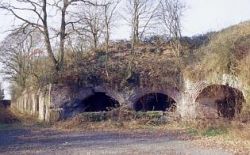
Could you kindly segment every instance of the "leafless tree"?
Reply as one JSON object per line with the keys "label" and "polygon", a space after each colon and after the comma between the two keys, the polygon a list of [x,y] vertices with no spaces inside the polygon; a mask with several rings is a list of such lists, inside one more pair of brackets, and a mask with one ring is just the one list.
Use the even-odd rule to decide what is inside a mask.
{"label": "leafless tree", "polygon": [[177,56],[180,56],[181,52],[181,46],[180,42],[181,34],[181,18],[183,14],[185,8],[185,4],[180,0],[161,0],[160,3],[160,8],[158,12],[159,13],[158,16],[160,20],[163,25],[165,33],[170,39],[171,37],[171,43],[175,51]]}
{"label": "leafless tree", "polygon": [[121,0],[115,0],[117,1],[111,0],[112,1],[108,0],[105,0],[104,3],[103,8],[104,6],[104,23],[105,27],[104,31],[105,43],[106,57],[106,61],[105,65],[106,73],[107,77],[109,77],[108,68],[108,54],[109,50],[110,34],[111,28],[113,23],[113,19],[115,14],[116,9]]}
{"label": "leafless tree", "polygon": [[26,81],[31,72],[32,65],[31,62],[32,57],[35,55],[35,48],[37,44],[41,41],[39,37],[40,35],[36,33],[36,34],[33,35],[30,31],[24,31],[15,31],[8,35],[0,45],[0,61],[3,67],[2,71],[9,80],[18,84],[19,86],[24,87],[26,86]]}
{"label": "leafless tree", "polygon": [[132,77],[133,71],[135,52],[135,47],[139,44],[141,39],[146,32],[151,27],[151,23],[156,16],[156,12],[159,5],[159,0],[126,0],[127,3],[124,9],[125,9],[125,13],[124,18],[129,24],[131,28],[131,56],[128,64],[126,80]]}
{"label": "leafless tree", "polygon": [[[166,35],[167,35],[170,40],[170,44],[172,47],[177,58],[176,60],[178,65],[177,69],[180,70],[183,66],[182,60],[181,62],[182,56],[181,36],[181,18],[183,14],[185,7],[185,5],[183,1],[181,0],[161,0],[160,5],[158,17],[159,17],[160,21],[159,25],[162,24],[165,34]],[[180,73],[179,79],[180,84],[183,83],[183,76],[181,71]]]}
{"label": "leafless tree", "polygon": [[110,38],[110,33],[113,22],[113,18],[115,14],[115,11],[118,5],[121,0],[94,0],[92,1],[93,5],[89,6],[83,5],[79,5],[78,7],[78,11],[74,14],[72,18],[74,18],[77,23],[73,28],[73,31],[77,32],[77,34],[83,38],[87,38],[85,39],[90,42],[91,48],[95,51],[96,51],[98,47],[100,42],[105,41],[106,49],[107,50]]}
{"label": "leafless tree", "polygon": [[[0,8],[6,11],[12,15],[22,23],[17,27],[23,29],[28,26],[32,26],[34,28],[39,29],[43,36],[46,46],[47,53],[50,59],[54,65],[55,70],[58,71],[62,69],[64,60],[65,40],[67,35],[68,35],[67,31],[67,27],[71,26],[76,22],[74,21],[67,20],[68,11],[69,7],[81,2],[85,4],[92,5],[93,3],[87,0],[56,0],[52,1],[42,0],[14,0],[12,1],[4,0],[0,2]],[[51,28],[53,27],[49,21],[48,21],[51,16],[48,11],[55,13],[60,12],[60,28]],[[57,58],[56,53],[53,49],[52,44],[52,39],[51,30],[56,30],[55,37],[59,36],[59,58]]]}
{"label": "leafless tree", "polygon": [[127,13],[131,16],[127,18],[125,16],[125,18],[129,23],[131,26],[131,31],[132,52],[133,50],[135,45],[139,43],[140,42],[140,38],[143,36],[146,31],[147,28],[149,28],[150,23],[153,19],[155,16],[156,11],[158,7],[159,3],[157,0],[128,0],[128,2],[126,8],[125,7]]}
{"label": "leafless tree", "polygon": [[77,35],[83,36],[90,42],[91,48],[95,51],[97,50],[99,42],[100,42],[100,37],[102,36],[104,28],[104,11],[103,5],[102,5],[96,2],[98,1],[97,0],[93,1],[93,5],[89,6],[83,5],[79,5],[78,10],[73,16],[73,18],[77,21],[78,21],[77,25],[75,25],[73,29],[79,34]]}
{"label": "leafless tree", "polygon": [[121,1],[122,0],[114,0],[108,1],[110,0],[105,0],[104,3],[103,8],[104,6],[104,15],[105,31],[105,43],[106,51],[107,53],[109,49],[110,33],[111,29],[113,20],[115,13],[116,9],[118,5]]}

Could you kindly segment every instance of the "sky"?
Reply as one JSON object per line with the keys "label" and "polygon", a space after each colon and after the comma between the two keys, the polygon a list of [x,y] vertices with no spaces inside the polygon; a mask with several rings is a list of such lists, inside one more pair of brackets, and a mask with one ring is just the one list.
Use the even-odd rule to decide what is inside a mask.
{"label": "sky", "polygon": [[[250,0],[182,0],[186,5],[186,9],[182,21],[183,35],[187,36],[191,36],[205,33],[211,31],[216,31],[231,25],[237,24],[243,21],[250,20]],[[0,41],[5,37],[7,33],[3,33],[10,28],[13,23],[13,19],[0,12]],[[114,39],[124,39],[129,38],[129,27],[123,22],[120,21],[112,35]],[[122,0],[125,1],[127,0]]]}
{"label": "sky", "polygon": [[183,18],[183,34],[188,36],[203,33],[205,33],[209,31],[215,31],[238,23],[243,21],[250,20],[250,0],[185,0],[187,5],[187,9]]}
{"label": "sky", "polygon": [[[183,32],[182,31],[183,36],[191,36],[206,33],[210,31],[217,31],[221,29],[225,28],[231,25],[234,25],[247,20],[250,20],[250,0],[183,0],[187,7],[184,13],[182,24]],[[11,26],[13,23],[13,19],[6,15],[0,12],[0,41],[5,37],[7,33],[5,31],[11,28]],[[112,37],[114,39],[124,39],[129,38],[129,27],[124,23],[120,23],[114,31],[113,30]],[[7,82],[4,82],[4,87],[6,90],[7,95],[8,93],[8,86]],[[0,81],[2,76],[0,75]],[[6,97],[9,98],[9,96]]]}

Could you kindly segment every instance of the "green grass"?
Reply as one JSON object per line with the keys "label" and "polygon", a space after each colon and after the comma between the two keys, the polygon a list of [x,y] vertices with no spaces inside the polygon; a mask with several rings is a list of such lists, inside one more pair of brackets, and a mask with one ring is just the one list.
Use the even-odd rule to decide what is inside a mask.
{"label": "green grass", "polygon": [[11,125],[0,123],[0,130],[8,129],[7,128]]}
{"label": "green grass", "polygon": [[187,129],[187,133],[192,136],[198,136],[209,137],[213,137],[225,134],[229,133],[228,132],[227,128],[223,127],[207,127],[209,128],[201,129],[189,128]]}
{"label": "green grass", "polygon": [[188,132],[189,135],[194,136],[200,135],[199,134],[198,130],[191,128],[189,128],[187,132]]}
{"label": "green grass", "polygon": [[218,127],[218,128],[213,127],[209,127],[211,128],[208,128],[200,134],[202,134],[202,136],[211,137],[217,136],[220,135],[227,134],[228,132],[229,131],[225,128],[220,127],[222,128]]}

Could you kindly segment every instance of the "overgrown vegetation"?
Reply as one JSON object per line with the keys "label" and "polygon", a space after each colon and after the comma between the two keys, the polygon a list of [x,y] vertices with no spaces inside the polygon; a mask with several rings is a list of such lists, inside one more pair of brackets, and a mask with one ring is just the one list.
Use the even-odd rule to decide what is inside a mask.
{"label": "overgrown vegetation", "polygon": [[[73,0],[65,1],[58,0],[51,4],[46,1],[33,2],[35,1],[16,0],[16,3],[11,3],[7,1],[1,1],[0,5],[0,9],[10,14],[21,22],[21,25],[17,25],[3,41],[0,47],[0,59],[4,67],[3,71],[6,76],[12,83],[12,98],[14,99],[21,95],[24,89],[31,88],[35,90],[43,87],[51,83],[56,84],[60,83],[67,85],[76,84],[80,86],[85,86],[106,85],[115,89],[121,90],[128,89],[135,86],[156,88],[157,87],[168,86],[181,90],[183,86],[183,79],[187,77],[196,81],[222,76],[225,73],[230,74],[235,76],[245,83],[247,92],[246,99],[247,104],[243,107],[246,116],[250,110],[249,65],[250,22],[245,22],[240,24],[223,30],[189,38],[181,36],[181,18],[184,12],[185,5],[182,1],[176,0],[158,0],[157,3],[147,0],[129,0],[124,9],[130,12],[125,14],[119,9],[120,0],[88,1],[77,1]],[[127,21],[131,29],[131,40],[125,41],[111,41],[110,38],[111,33],[119,14]],[[18,11],[33,14],[35,20],[23,17]],[[61,13],[57,20],[50,16],[48,11]],[[55,21],[58,24],[52,25],[49,20]],[[29,7],[23,7],[20,3],[27,4]],[[161,33],[155,29],[163,29]]]}
{"label": "overgrown vegetation", "polygon": [[244,112],[245,110],[249,111],[250,99],[249,100],[250,93],[249,82],[250,76],[249,72],[250,60],[250,50],[249,46],[250,40],[250,22],[244,22],[239,24],[225,29],[219,32],[214,33],[211,35],[208,43],[195,50],[192,56],[193,63],[192,63],[185,69],[184,73],[191,79],[195,81],[203,80],[208,79],[212,79],[215,77],[221,76],[226,73],[226,74],[233,75],[238,78],[242,81],[247,93],[245,97],[246,97],[246,105],[244,105]]}
{"label": "overgrown vegetation", "polygon": [[[170,85],[176,87],[180,84],[181,79],[180,74],[180,63],[179,58],[182,48],[180,40],[181,36],[181,19],[185,5],[182,1],[176,0],[156,0],[158,1],[144,0],[140,1],[136,0],[123,1],[127,4],[122,9],[118,9],[121,0],[104,0],[100,1],[94,0],[71,0],[67,1],[57,0],[52,3],[45,1],[35,1],[15,0],[14,4],[4,0],[0,4],[0,10],[11,15],[20,22],[3,41],[0,48],[1,52],[0,60],[4,66],[4,74],[12,83],[12,98],[14,99],[19,96],[24,89],[29,88],[38,89],[50,83],[76,83],[80,85],[85,85],[89,84],[96,85],[104,83],[120,89],[128,88],[132,85],[145,84],[148,78],[154,79],[158,81],[156,86],[172,84]],[[130,41],[114,43],[110,42],[110,35],[119,14],[128,22],[132,33]],[[165,30],[159,33],[167,37],[167,46],[165,41],[150,45],[143,44],[143,39],[147,36],[157,36],[155,24],[157,23],[158,27]],[[171,59],[160,54],[165,50],[176,57]],[[22,14],[29,14],[33,18],[28,18]],[[58,12],[60,12],[60,16],[52,16]],[[127,13],[120,10],[127,10]]]}

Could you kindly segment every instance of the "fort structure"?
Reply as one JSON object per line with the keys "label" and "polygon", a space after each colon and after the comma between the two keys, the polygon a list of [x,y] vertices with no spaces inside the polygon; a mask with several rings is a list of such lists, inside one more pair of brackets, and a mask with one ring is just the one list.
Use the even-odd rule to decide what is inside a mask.
{"label": "fort structure", "polygon": [[200,81],[194,81],[184,77],[183,84],[180,88],[162,85],[163,86],[155,88],[136,86],[126,90],[119,90],[103,85],[85,87],[87,86],[82,87],[75,85],[69,85],[51,84],[38,91],[26,90],[20,97],[13,101],[12,108],[18,109],[20,112],[35,116],[38,119],[42,121],[54,122],[62,119],[72,117],[79,113],[86,112],[95,112],[104,111],[121,106],[127,106],[135,111],[171,111],[179,115],[183,119],[208,118],[217,118],[219,117],[234,118],[239,115],[244,104],[247,93],[243,83],[235,76],[224,74],[221,76],[211,76],[214,78],[208,77]]}
{"label": "fort structure", "polygon": [[64,79],[59,79],[56,84],[47,84],[38,90],[27,89],[18,97],[13,100],[11,106],[24,113],[35,116],[42,121],[55,121],[75,116],[77,114],[85,112],[96,112],[105,111],[122,106],[129,108],[134,111],[156,111],[173,112],[182,119],[186,119],[207,118],[211,119],[218,118],[226,118],[231,119],[236,118],[243,112],[249,113],[250,89],[249,85],[250,31],[250,23],[246,22],[238,25],[227,28],[219,32],[215,32],[204,36],[187,38],[183,37],[181,40],[181,51],[179,57],[167,41],[158,44],[158,40],[153,40],[141,43],[135,47],[133,53],[129,41],[125,42],[115,42],[111,44],[108,52],[101,50],[97,52],[90,52],[82,55],[82,58],[72,59],[72,53],[65,54],[68,57],[63,75]]}

